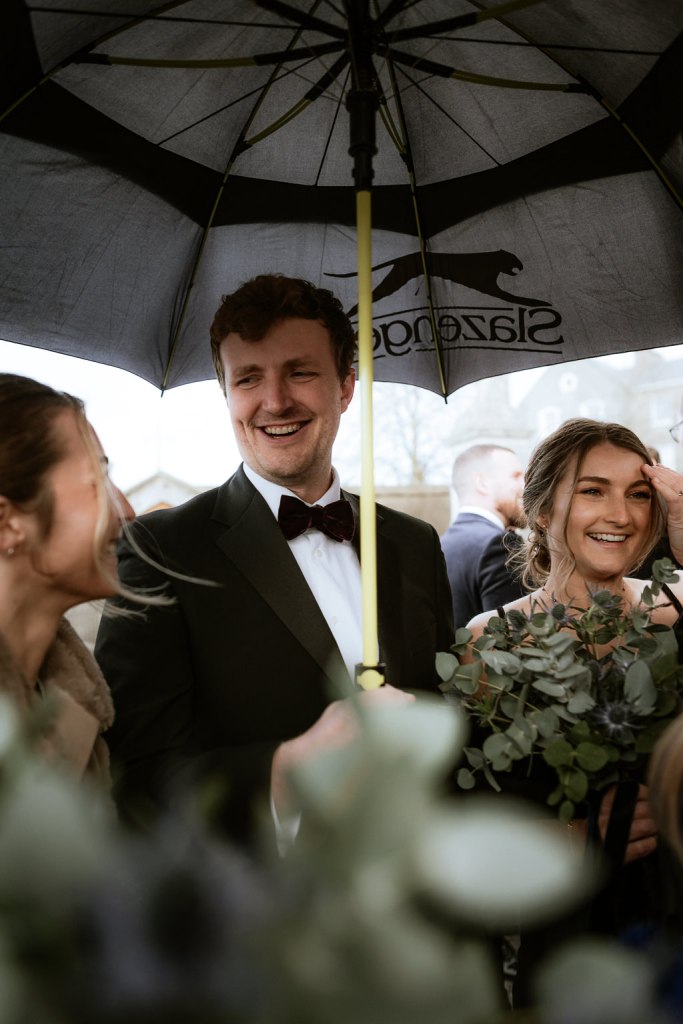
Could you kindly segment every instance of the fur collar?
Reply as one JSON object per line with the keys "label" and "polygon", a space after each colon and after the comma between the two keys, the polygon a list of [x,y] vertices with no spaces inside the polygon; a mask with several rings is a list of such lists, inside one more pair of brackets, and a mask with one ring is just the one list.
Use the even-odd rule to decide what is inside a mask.
{"label": "fur collar", "polygon": [[[100,722],[100,733],[109,728],[115,718],[110,692],[99,668],[90,652],[67,620],[62,618],[55,640],[48,651],[40,672],[41,681],[45,685],[53,685],[66,693]],[[28,710],[33,699],[33,689],[14,660],[4,637],[0,633],[0,690],[10,695],[23,710]],[[108,779],[108,756],[103,739],[98,735],[87,770]]]}

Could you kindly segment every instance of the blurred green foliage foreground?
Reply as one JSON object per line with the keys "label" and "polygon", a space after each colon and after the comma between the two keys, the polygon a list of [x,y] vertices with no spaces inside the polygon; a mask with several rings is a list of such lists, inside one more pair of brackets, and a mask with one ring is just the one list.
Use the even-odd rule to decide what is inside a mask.
{"label": "blurred green foliage foreground", "polygon": [[133,836],[118,825],[109,803],[33,756],[10,704],[0,702],[0,1021],[4,1024],[357,1024],[488,1024],[521,1019],[551,1024],[649,1024],[660,1020],[650,997],[652,982],[646,963],[625,949],[593,943],[559,954],[539,976],[537,1010],[523,1016],[510,1011],[504,996],[493,936],[550,918],[587,893],[593,874],[581,855],[572,852],[563,828],[501,798],[445,797],[440,783],[466,739],[457,709],[423,698],[414,705],[377,715],[362,712],[360,739],[353,748],[329,753],[293,779],[305,813],[300,835],[286,856],[247,857],[212,836],[195,808],[163,821],[148,837]]}

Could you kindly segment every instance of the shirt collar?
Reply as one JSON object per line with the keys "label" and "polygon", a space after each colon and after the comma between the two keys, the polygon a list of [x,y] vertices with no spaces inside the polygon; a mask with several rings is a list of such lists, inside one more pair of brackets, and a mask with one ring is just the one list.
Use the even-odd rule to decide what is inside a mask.
{"label": "shirt collar", "polygon": [[474,514],[486,519],[493,523],[503,531],[506,529],[505,524],[501,518],[494,512],[490,510],[474,505],[462,505],[458,510],[458,515],[463,514]]}
{"label": "shirt collar", "polygon": [[[282,486],[267,480],[255,472],[247,464],[243,463],[244,473],[269,506],[273,514],[277,519],[281,496],[286,495],[297,497],[292,491]],[[332,467],[333,478],[330,488],[314,503],[323,506],[340,499],[341,495],[340,479],[336,469]]]}

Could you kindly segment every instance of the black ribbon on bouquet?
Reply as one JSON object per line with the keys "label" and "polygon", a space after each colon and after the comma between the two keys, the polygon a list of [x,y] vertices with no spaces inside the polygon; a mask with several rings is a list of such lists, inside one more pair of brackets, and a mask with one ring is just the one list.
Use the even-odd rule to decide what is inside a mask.
{"label": "black ribbon on bouquet", "polygon": [[595,810],[594,827],[594,838],[602,848],[609,863],[609,875],[593,903],[591,914],[591,925],[597,931],[614,934],[616,922],[620,915],[621,903],[625,896],[624,889],[623,866],[639,790],[639,783],[635,780],[625,780],[617,783],[614,800],[604,840],[601,842],[598,823],[599,801]]}

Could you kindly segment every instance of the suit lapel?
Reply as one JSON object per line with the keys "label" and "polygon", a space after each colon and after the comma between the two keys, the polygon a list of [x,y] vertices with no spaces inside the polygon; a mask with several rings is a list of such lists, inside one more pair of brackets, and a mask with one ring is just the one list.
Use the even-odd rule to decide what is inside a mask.
{"label": "suit lapel", "polygon": [[301,571],[268,506],[240,469],[219,491],[213,518],[229,527],[217,539],[218,546],[256,590],[327,676],[336,684],[341,680],[348,680],[348,674],[337,645]]}

